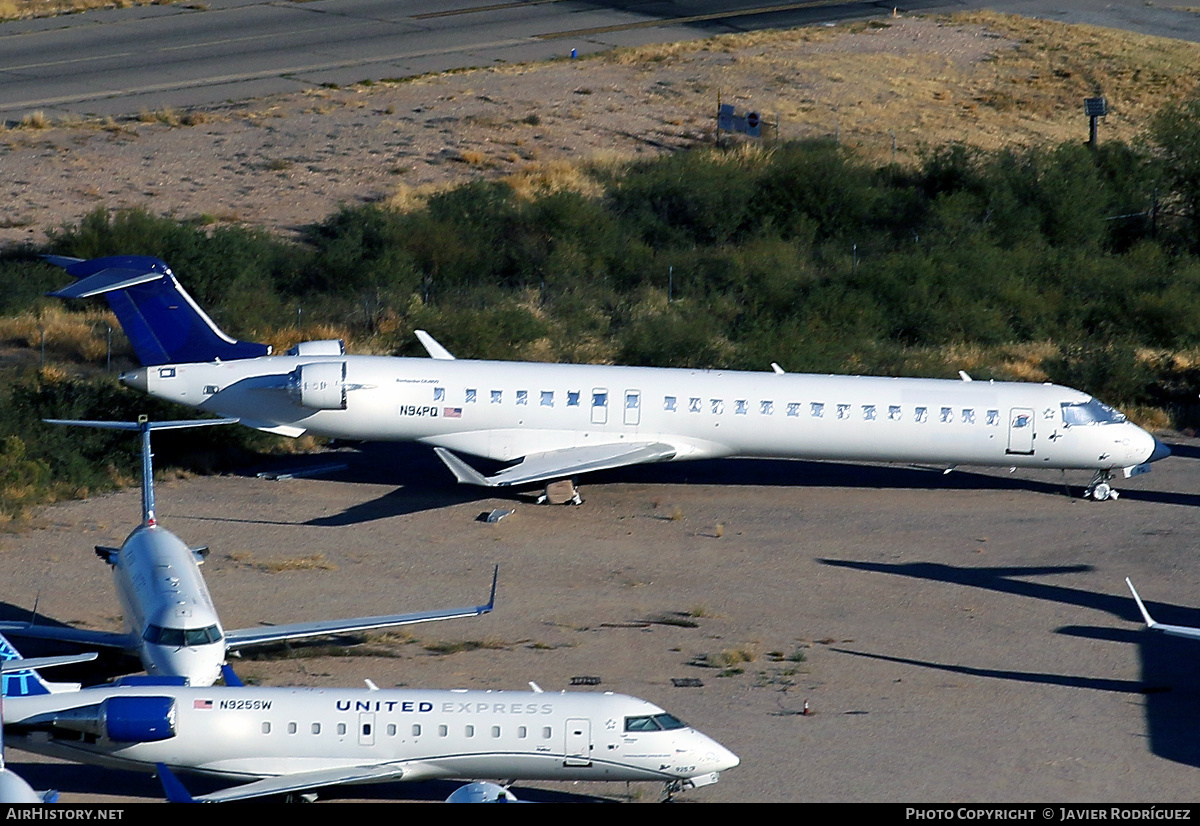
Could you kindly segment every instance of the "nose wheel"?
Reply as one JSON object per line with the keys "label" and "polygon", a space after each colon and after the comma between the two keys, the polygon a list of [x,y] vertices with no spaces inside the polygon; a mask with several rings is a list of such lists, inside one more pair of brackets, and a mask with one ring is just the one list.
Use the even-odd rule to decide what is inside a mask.
{"label": "nose wheel", "polygon": [[1112,473],[1106,469],[1096,472],[1084,493],[1084,498],[1090,498],[1095,502],[1119,499],[1119,492],[1113,488],[1109,483],[1112,478]]}

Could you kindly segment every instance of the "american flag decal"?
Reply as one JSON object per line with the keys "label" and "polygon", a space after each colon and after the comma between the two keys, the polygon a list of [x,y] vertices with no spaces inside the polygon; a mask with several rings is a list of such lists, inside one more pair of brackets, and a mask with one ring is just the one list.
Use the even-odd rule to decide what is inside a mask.
{"label": "american flag decal", "polygon": [[461,418],[462,414],[462,407],[447,407],[443,409],[443,416],[446,418]]}
{"label": "american flag decal", "polygon": [[210,699],[196,699],[193,703],[193,708],[196,709],[211,710],[213,707],[213,701]]}

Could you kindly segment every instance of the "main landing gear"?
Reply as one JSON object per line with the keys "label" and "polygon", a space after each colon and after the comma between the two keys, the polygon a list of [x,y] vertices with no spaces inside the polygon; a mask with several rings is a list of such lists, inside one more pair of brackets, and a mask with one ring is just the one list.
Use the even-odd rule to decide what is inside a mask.
{"label": "main landing gear", "polygon": [[581,505],[583,501],[577,489],[574,479],[563,479],[552,481],[547,483],[543,494],[538,497],[535,503],[557,505],[562,504]]}
{"label": "main landing gear", "polygon": [[1118,500],[1120,493],[1109,484],[1114,475],[1108,470],[1098,470],[1085,490],[1083,498],[1090,498],[1094,501]]}

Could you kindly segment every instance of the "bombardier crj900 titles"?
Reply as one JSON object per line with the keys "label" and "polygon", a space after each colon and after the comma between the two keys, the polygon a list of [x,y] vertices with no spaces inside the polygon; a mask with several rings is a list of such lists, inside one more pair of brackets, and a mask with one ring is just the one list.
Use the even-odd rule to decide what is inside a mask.
{"label": "bombardier crj900 titles", "polygon": [[140,431],[142,440],[142,522],[119,548],[96,546],[96,552],[112,567],[114,583],[124,614],[126,633],[117,633],[9,622],[0,623],[0,630],[20,637],[62,641],[93,648],[114,649],[138,656],[149,675],[184,678],[191,686],[210,686],[223,672],[227,683],[240,683],[233,671],[225,668],[227,654],[256,647],[340,633],[380,629],[437,620],[480,615],[494,609],[496,579],[493,575],[491,598],[486,605],[403,614],[269,626],[262,628],[224,631],[199,567],[208,553],[208,548],[193,549],[156,522],[152,461],[150,431],[234,423],[234,419],[149,422],[144,417],[138,422],[74,421],[54,420],[50,423]]}
{"label": "bombardier crj900 titles", "polygon": [[79,762],[142,770],[186,770],[244,784],[195,799],[225,801],[303,792],[330,785],[444,779],[661,781],[670,793],[717,782],[720,772],[738,765],[738,757],[712,739],[647,701],[611,693],[464,690],[219,687],[201,688],[146,684],[146,678],[137,685],[103,685],[67,693],[43,693],[35,679],[10,693],[4,725],[13,747]]}
{"label": "bombardier crj900 titles", "polygon": [[[239,419],[244,425],[293,437],[306,433],[347,439],[413,441],[431,445],[460,482],[498,488],[568,480],[582,473],[645,463],[728,457],[752,457],[1092,470],[1086,494],[1097,501],[1112,497],[1111,479],[1118,470],[1130,476],[1169,454],[1168,448],[1118,412],[1080,391],[1051,384],[920,379],[788,374],[774,364],[774,373],[458,360],[422,330],[417,333],[431,359],[345,355],[341,341],[309,341],[275,357],[268,345],[234,340],[222,332],[182,288],[164,261],[142,255],[85,260],[50,256],[79,281],[53,294],[72,299],[105,295],[144,367],[122,375],[122,381],[149,394]],[[488,477],[472,467],[457,453],[513,463]]]}

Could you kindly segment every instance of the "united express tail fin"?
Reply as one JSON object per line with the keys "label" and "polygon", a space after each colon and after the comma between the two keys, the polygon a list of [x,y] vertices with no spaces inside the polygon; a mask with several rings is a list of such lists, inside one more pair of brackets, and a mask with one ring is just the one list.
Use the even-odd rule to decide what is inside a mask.
{"label": "united express tail fin", "polygon": [[96,657],[95,653],[30,659],[24,659],[4,636],[0,634],[0,659],[5,662],[16,661],[25,666],[19,670],[13,665],[1,668],[2,678],[0,693],[3,697],[20,697],[74,691],[80,688],[80,683],[53,683],[45,681],[33,668],[38,667],[48,667],[88,661]]}
{"label": "united express tail fin", "polygon": [[63,268],[78,280],[74,284],[49,294],[60,298],[85,298],[103,295],[116,315],[140,362],[146,366],[164,364],[243,359],[270,355],[270,345],[235,340],[222,332],[181,286],[165,262],[149,256],[114,256],[87,260],[62,256],[45,256],[49,262]]}

